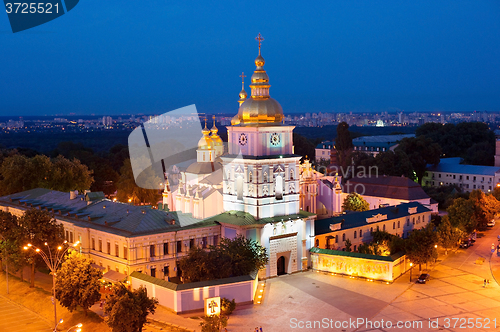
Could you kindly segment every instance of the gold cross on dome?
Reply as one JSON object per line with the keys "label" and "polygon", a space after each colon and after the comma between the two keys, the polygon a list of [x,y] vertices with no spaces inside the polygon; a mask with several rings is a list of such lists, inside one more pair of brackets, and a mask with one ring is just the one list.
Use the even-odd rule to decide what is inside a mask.
{"label": "gold cross on dome", "polygon": [[244,75],[244,73],[243,71],[241,75],[238,76],[242,78],[242,89],[244,89],[244,78],[248,76]]}
{"label": "gold cross on dome", "polygon": [[265,39],[261,36],[260,32],[256,38],[255,38],[259,43],[259,56],[261,53],[260,54],[261,49],[261,42]]}

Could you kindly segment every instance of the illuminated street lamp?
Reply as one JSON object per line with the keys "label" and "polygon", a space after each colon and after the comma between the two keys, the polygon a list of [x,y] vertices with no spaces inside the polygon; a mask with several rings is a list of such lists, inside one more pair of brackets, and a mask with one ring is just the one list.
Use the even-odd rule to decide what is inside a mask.
{"label": "illuminated street lamp", "polygon": [[[56,251],[52,252],[47,242],[43,243],[47,248],[48,254],[39,248],[38,248],[31,244],[27,244],[27,246],[24,246],[24,250],[32,249],[42,257],[47,266],[51,272],[53,281],[52,296],[52,302],[54,306],[54,325],[55,323],[54,331],[57,331],[58,324],[62,322],[62,318],[60,322],[57,321],[56,303],[55,292],[55,280],[56,272],[58,268],[61,263],[63,258],[66,253],[71,247],[75,247],[79,245],[79,240],[75,244],[69,244],[63,251],[63,246],[58,246]],[[67,241],[64,241],[64,244],[67,244]]]}
{"label": "illuminated street lamp", "polygon": [[[74,331],[75,332],[81,332],[82,323],[80,323],[76,325],[69,328],[67,331],[68,332]],[[74,329],[76,330],[73,330]]]}
{"label": "illuminated street lamp", "polygon": [[412,281],[412,269],[413,263],[410,263],[410,284]]}

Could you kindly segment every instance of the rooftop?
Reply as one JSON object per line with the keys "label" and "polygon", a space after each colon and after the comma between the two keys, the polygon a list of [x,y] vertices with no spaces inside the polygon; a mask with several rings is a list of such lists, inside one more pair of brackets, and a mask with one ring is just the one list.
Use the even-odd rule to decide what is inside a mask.
{"label": "rooftop", "polygon": [[[355,177],[347,181],[346,185],[344,187],[351,191],[356,190],[360,195],[389,198],[398,199],[411,201],[415,200],[428,199],[429,197],[419,184],[410,179],[405,177],[389,176],[368,177]],[[363,192],[359,192],[358,188],[362,188]]]}
{"label": "rooftop", "polygon": [[[495,176],[495,174],[500,173],[500,167],[492,166],[465,165],[456,163],[456,160],[441,160],[437,166],[432,165],[428,165],[427,170],[433,172],[439,172],[461,174],[483,175],[490,176]],[[455,158],[445,158],[448,159],[457,159]]]}
{"label": "rooftop", "polygon": [[101,199],[90,202],[86,201],[84,195],[79,195],[72,200],[69,193],[40,188],[36,188],[28,191],[0,197],[0,205],[19,207],[27,209],[32,207],[46,210],[55,214],[57,219],[68,221],[81,227],[87,227],[123,236],[131,237],[152,234],[168,232],[200,227],[213,226],[218,225],[213,222],[202,221],[191,216],[193,215],[176,212],[169,212],[152,208],[148,206],[136,206],[119,202],[114,202],[108,199]]}
{"label": "rooftop", "polygon": [[[320,235],[333,232],[329,226],[332,225],[340,224],[340,228],[334,231],[356,228],[364,226],[376,224],[381,221],[391,220],[425,212],[431,212],[431,210],[417,202],[398,204],[397,206],[391,206],[367,211],[350,213],[339,216],[315,221],[315,235]],[[387,216],[379,221],[367,222],[367,219],[380,216]]]}

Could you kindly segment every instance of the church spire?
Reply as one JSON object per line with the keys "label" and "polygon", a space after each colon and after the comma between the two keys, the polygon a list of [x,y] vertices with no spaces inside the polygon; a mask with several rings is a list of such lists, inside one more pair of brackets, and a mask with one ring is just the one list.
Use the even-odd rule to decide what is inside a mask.
{"label": "church spire", "polygon": [[243,74],[245,73],[243,71],[242,74],[240,76],[242,79],[242,89],[239,94],[240,99],[238,101],[240,105],[246,100],[247,96],[247,94],[245,90],[244,89],[244,78],[247,76]]}

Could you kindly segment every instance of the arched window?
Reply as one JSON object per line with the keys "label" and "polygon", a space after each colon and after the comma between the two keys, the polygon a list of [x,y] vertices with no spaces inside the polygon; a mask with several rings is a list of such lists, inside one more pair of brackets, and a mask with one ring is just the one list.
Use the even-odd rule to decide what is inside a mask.
{"label": "arched window", "polygon": [[342,240],[343,241],[345,241],[345,233],[343,233]]}
{"label": "arched window", "polygon": [[398,220],[398,228],[400,228],[400,220]]}
{"label": "arched window", "polygon": [[360,229],[359,233],[360,239],[362,236],[362,229]]}
{"label": "arched window", "polygon": [[253,182],[253,177],[252,172],[249,172],[248,178],[248,182],[251,183]]}
{"label": "arched window", "polygon": [[294,178],[294,171],[292,170],[290,170],[290,179],[293,180]]}
{"label": "arched window", "polygon": [[396,227],[396,223],[394,221],[393,223],[393,229],[397,228]]}
{"label": "arched window", "polygon": [[411,219],[407,218],[407,226],[411,225],[410,224],[410,220]]}
{"label": "arched window", "polygon": [[358,238],[357,237],[357,231],[354,231],[354,239]]}
{"label": "arched window", "polygon": [[281,175],[277,175],[279,176],[276,176],[275,189],[275,198],[278,200],[282,200],[283,198],[283,180]]}
{"label": "arched window", "polygon": [[239,200],[243,200],[243,182],[244,182],[242,177],[240,175],[236,180],[236,185],[237,199]]}
{"label": "arched window", "polygon": [[412,220],[413,226],[415,223],[415,217],[413,217]]}

